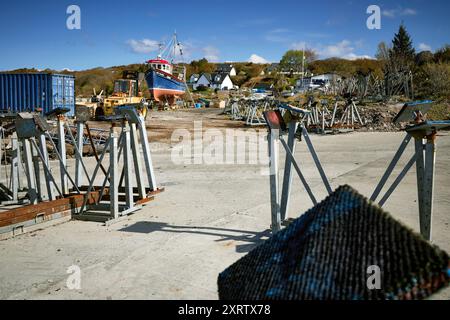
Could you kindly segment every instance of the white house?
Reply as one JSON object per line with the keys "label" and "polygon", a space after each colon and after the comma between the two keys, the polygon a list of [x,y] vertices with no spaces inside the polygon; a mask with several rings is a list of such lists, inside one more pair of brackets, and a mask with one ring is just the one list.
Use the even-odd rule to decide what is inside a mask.
{"label": "white house", "polygon": [[230,77],[234,76],[238,75],[237,74],[236,70],[232,64],[228,64],[224,63],[226,64],[220,64],[217,66],[216,73],[225,73],[229,75]]}
{"label": "white house", "polygon": [[203,73],[199,78],[195,84],[193,85],[193,89],[196,90],[201,86],[214,89],[223,90],[230,90],[234,88],[234,85],[229,75],[230,74],[222,73],[215,73],[211,74],[207,73]]}
{"label": "white house", "polygon": [[211,87],[211,75],[208,73],[202,73],[198,78],[198,80],[194,83],[193,84],[193,89],[196,90],[201,86],[207,87]]}
{"label": "white house", "polygon": [[198,74],[192,74],[189,79],[189,83],[191,84],[195,84],[199,79],[200,75]]}
{"label": "white house", "polygon": [[269,74],[270,76],[273,72],[274,73],[278,71],[280,67],[279,63],[273,63],[271,64],[266,68],[265,73]]}
{"label": "white house", "polygon": [[297,80],[296,84],[296,88],[299,90],[307,90],[314,89],[322,87],[326,87],[330,85],[332,83],[338,81],[339,81],[343,78],[341,76],[335,73],[325,73],[327,74],[322,74],[314,76],[306,77],[302,79]]}
{"label": "white house", "polygon": [[234,88],[234,85],[231,79],[229,74],[223,73],[213,73],[211,76],[211,87],[215,89],[224,90],[230,90]]}
{"label": "white house", "polygon": [[312,80],[315,81],[322,81],[326,83],[328,83],[342,79],[343,78],[339,75],[335,73],[328,73],[324,74],[318,75],[312,77]]}

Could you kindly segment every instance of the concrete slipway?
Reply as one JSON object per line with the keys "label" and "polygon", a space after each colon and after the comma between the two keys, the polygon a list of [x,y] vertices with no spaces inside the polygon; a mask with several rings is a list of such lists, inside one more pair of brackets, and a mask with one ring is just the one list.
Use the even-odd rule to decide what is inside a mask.
{"label": "concrete slipway", "polygon": [[[124,221],[105,227],[97,223],[72,221],[0,242],[0,299],[217,299],[217,274],[269,236],[268,228],[270,224],[269,182],[262,165],[175,165],[171,160],[171,148],[169,144],[153,143],[155,168],[161,185],[166,187],[166,192],[158,196],[155,201]],[[352,186],[365,195],[370,195],[403,138],[403,133],[354,133],[340,136],[311,136],[334,189],[344,183]],[[450,135],[444,132],[438,140],[435,210],[433,225],[434,243],[450,253]],[[418,231],[418,212],[416,200],[415,172],[413,169],[384,208],[407,225]],[[323,198],[325,193],[305,146],[300,144],[296,152],[315,193]],[[298,216],[312,205],[298,183],[294,183],[291,211],[293,216]],[[67,270],[72,264],[81,267],[81,290],[69,290],[66,285]],[[450,289],[435,295],[435,299],[450,299]],[[408,160],[414,150],[409,149],[403,161]],[[91,158],[88,163],[92,168],[94,164]]]}

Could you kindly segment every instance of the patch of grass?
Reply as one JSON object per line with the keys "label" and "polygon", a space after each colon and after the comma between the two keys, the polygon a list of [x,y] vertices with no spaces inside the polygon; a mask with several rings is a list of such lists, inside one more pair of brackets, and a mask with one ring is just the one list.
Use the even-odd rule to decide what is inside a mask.
{"label": "patch of grass", "polygon": [[450,103],[446,102],[437,102],[428,113],[428,119],[436,121],[443,120],[450,120]]}

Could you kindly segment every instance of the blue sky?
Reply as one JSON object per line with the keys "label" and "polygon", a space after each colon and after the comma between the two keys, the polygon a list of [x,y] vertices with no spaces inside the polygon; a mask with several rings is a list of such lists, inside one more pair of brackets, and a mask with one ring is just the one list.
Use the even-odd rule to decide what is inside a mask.
{"label": "blue sky", "polygon": [[[2,3],[0,14],[0,27],[2,31],[2,43],[0,53],[0,71],[24,67],[80,70],[100,66],[104,67],[142,62],[157,55],[157,43],[166,40],[176,29],[184,48],[186,61],[205,57],[213,61],[279,61],[284,52],[290,49],[307,47],[316,50],[321,58],[333,56],[352,58],[375,55],[378,42],[390,42],[402,20],[412,36],[417,50],[430,48],[435,50],[450,42],[450,1],[424,0],[392,1],[341,0],[301,1],[297,0],[259,1],[214,0],[166,1],[157,0],[133,1],[98,0],[46,1],[17,0]],[[382,12],[382,30],[370,30],[366,27],[367,7],[372,4],[380,5]],[[81,30],[67,30],[66,25],[66,8],[73,3],[81,8]]]}

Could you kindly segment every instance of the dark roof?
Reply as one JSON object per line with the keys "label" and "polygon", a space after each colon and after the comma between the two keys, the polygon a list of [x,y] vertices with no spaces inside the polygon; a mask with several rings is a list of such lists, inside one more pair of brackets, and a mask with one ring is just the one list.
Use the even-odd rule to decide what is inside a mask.
{"label": "dark roof", "polygon": [[219,64],[217,67],[216,72],[224,72],[229,73],[233,69],[233,65],[231,64]]}
{"label": "dark roof", "polygon": [[223,83],[223,82],[228,75],[229,77],[228,73],[222,73],[224,72],[216,73],[218,72],[211,74],[211,79],[212,84],[219,84]]}
{"label": "dark roof", "polygon": [[205,76],[210,83],[211,81],[211,74],[207,73],[203,73],[199,76],[199,80],[201,76]]}
{"label": "dark roof", "polygon": [[273,63],[267,67],[266,70],[269,71],[273,71],[279,68],[279,63]]}
{"label": "dark roof", "polygon": [[[219,300],[349,300],[424,299],[449,284],[450,277],[448,269],[449,258],[448,254],[428,242],[424,238],[396,220],[377,205],[359,194],[348,186],[342,186],[325,200],[294,221],[286,228],[274,235],[224,271],[219,276],[218,282]],[[366,283],[375,270],[368,268],[375,266],[383,273],[380,280],[380,290],[371,290]]]}

